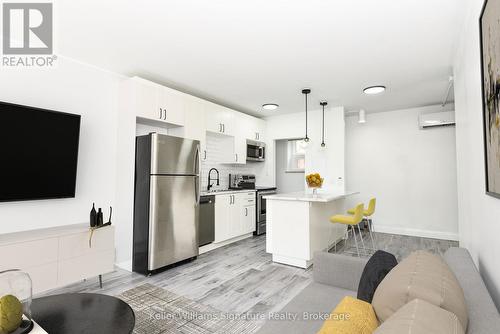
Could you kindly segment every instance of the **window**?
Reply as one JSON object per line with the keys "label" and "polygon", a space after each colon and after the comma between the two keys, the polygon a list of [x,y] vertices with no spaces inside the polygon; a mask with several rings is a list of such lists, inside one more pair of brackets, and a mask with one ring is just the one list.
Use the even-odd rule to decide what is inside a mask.
{"label": "window", "polygon": [[301,139],[296,140],[289,140],[287,144],[287,172],[293,173],[294,172],[305,172],[305,142]]}

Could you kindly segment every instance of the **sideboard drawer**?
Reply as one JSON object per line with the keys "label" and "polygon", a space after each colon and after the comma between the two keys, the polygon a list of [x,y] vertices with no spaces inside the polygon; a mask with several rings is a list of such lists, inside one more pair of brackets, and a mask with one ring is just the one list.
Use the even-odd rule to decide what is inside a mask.
{"label": "sideboard drawer", "polygon": [[82,256],[66,260],[59,262],[58,279],[58,284],[62,286],[76,282],[80,280],[89,278],[114,271],[114,250],[99,252],[93,252],[87,256]]}
{"label": "sideboard drawer", "polygon": [[95,230],[92,239],[92,248],[89,247],[90,230],[87,232],[69,235],[61,237],[59,241],[60,256],[60,260],[64,260],[86,255],[98,251],[106,251],[114,249],[114,229],[113,225],[108,227],[105,227]]}
{"label": "sideboard drawer", "polygon": [[53,262],[57,262],[58,258],[58,238],[52,238],[48,239],[38,240],[20,243],[15,243],[3,246],[0,247],[0,254],[2,254],[2,258],[0,260],[0,270],[19,269],[33,267]]}
{"label": "sideboard drawer", "polygon": [[22,268],[22,270],[29,274],[32,281],[33,287],[33,293],[35,294],[52,289],[58,288],[58,265],[57,261],[52,263],[46,264],[39,266],[28,268]]}

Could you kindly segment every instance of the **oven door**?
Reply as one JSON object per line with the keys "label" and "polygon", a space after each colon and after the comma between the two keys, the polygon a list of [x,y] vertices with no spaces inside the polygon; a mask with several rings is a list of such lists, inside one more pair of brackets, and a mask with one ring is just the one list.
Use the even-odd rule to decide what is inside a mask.
{"label": "oven door", "polygon": [[261,223],[266,221],[266,200],[262,197],[266,196],[276,194],[276,191],[272,190],[273,191],[266,191],[258,192],[257,205],[257,223]]}

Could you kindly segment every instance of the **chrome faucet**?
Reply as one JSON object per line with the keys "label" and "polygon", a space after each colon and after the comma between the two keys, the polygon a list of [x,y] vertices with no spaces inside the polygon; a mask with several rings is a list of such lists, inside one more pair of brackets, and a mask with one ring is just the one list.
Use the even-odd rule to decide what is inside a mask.
{"label": "chrome faucet", "polygon": [[[208,180],[207,191],[211,191],[210,190],[213,185],[211,182],[212,180],[216,180],[216,185],[219,186],[219,171],[215,168],[211,168],[209,171],[208,176]],[[211,172],[214,171],[215,171],[217,176],[216,179],[212,179],[211,176]]]}

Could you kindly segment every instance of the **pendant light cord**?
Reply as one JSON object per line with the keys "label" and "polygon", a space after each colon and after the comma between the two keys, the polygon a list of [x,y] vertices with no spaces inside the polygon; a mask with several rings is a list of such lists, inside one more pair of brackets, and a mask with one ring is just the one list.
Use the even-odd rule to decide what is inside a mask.
{"label": "pendant light cord", "polygon": [[308,137],[308,95],[306,92],[305,97],[305,103],[306,119],[306,134],[305,138],[307,142],[309,138]]}
{"label": "pendant light cord", "polygon": [[325,146],[324,138],[325,124],[325,107],[323,104],[322,108],[323,106],[322,115],[322,142],[321,146]]}
{"label": "pendant light cord", "polygon": [[309,89],[303,89],[302,92],[305,96],[305,105],[306,117],[305,128],[306,126],[305,132],[305,136],[304,140],[306,143],[309,142],[308,133],[308,94],[312,91]]}
{"label": "pendant light cord", "polygon": [[325,141],[325,106],[328,104],[327,101],[321,101],[320,104],[322,107],[322,140],[321,147],[325,147],[326,146]]}

